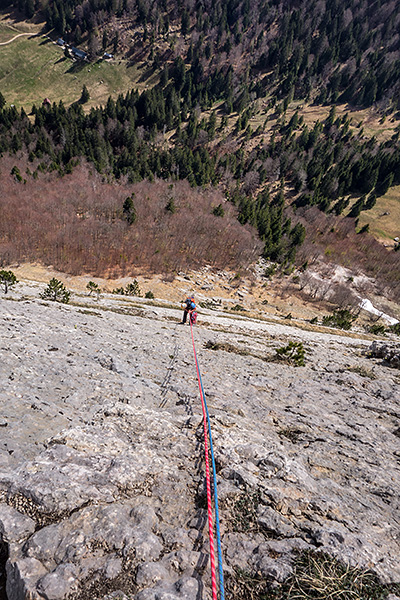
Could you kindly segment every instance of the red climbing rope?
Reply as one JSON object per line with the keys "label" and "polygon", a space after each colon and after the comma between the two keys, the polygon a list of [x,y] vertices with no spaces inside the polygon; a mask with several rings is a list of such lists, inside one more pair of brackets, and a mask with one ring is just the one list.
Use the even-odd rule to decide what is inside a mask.
{"label": "red climbing rope", "polygon": [[199,389],[202,407],[203,415],[204,440],[205,452],[206,483],[207,491],[208,522],[209,530],[210,559],[211,571],[212,595],[212,600],[217,600],[217,587],[215,561],[214,545],[213,530],[213,519],[212,508],[210,475],[208,449],[208,437],[207,418],[205,405],[205,401],[203,395],[199,370],[195,347],[192,326],[191,329],[191,333],[196,366]]}

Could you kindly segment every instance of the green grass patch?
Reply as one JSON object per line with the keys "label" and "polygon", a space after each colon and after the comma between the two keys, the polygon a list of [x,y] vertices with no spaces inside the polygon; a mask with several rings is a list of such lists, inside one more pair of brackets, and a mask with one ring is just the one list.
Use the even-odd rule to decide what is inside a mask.
{"label": "green grass patch", "polygon": [[8,25],[5,24],[0,22],[0,43],[3,43],[8,41],[11,39],[20,32],[17,31],[13,28]]}

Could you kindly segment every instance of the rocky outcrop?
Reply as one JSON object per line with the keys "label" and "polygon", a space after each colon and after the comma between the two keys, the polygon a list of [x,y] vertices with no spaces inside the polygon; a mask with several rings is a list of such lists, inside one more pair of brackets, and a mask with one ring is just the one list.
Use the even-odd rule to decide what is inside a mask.
{"label": "rocky outcrop", "polygon": [[[76,305],[63,306],[39,301],[35,290],[25,289],[25,297],[2,298],[1,337],[0,537],[9,554],[6,565],[8,600],[103,600],[210,599],[210,581],[202,440],[202,419],[189,327],[178,326],[179,312],[135,300],[107,298],[93,306],[86,298],[75,298]],[[294,552],[308,549],[323,550],[352,565],[374,569],[384,582],[400,581],[398,530],[400,523],[399,446],[400,410],[399,381],[395,370],[378,360],[361,355],[370,343],[350,336],[316,333],[282,325],[203,311],[195,330],[196,344],[210,411],[218,476],[222,542],[226,576],[234,576],[236,569],[257,573],[272,585],[284,581],[292,572]],[[275,350],[292,340],[304,343],[307,364],[302,368],[270,360]]]}
{"label": "rocky outcrop", "polygon": [[371,345],[369,349],[366,353],[367,356],[375,358],[381,358],[391,367],[400,369],[400,343],[389,343],[379,342],[375,340]]}

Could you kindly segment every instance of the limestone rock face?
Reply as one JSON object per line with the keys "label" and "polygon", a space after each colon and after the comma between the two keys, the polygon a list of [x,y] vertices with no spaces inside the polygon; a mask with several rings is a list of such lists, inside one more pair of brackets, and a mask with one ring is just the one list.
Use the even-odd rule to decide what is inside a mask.
{"label": "limestone rock face", "polygon": [[[205,600],[211,597],[204,463],[202,413],[189,327],[177,326],[181,313],[162,306],[129,307],[132,300],[105,298],[93,308],[90,299],[80,298],[77,306],[42,303],[33,287],[16,301],[1,298],[0,329],[1,348],[0,449],[0,541],[7,550],[6,585],[8,600]],[[272,585],[283,581],[292,573],[294,552],[305,550],[322,550],[351,565],[375,570],[383,582],[400,582],[399,546],[400,508],[400,394],[399,377],[379,353],[367,358],[368,341],[349,336],[315,333],[284,325],[214,313],[201,313],[194,334],[211,419],[219,493],[222,543],[225,573],[233,577],[236,569],[258,573]],[[306,350],[305,368],[268,360],[275,350],[291,341],[302,341]],[[207,343],[211,338],[219,345],[215,351]]]}

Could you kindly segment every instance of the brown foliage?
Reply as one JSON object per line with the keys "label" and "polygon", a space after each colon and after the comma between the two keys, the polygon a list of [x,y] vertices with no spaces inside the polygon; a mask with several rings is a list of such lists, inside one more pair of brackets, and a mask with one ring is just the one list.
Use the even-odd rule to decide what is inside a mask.
{"label": "brown foliage", "polygon": [[369,233],[357,234],[355,230],[354,219],[332,216],[321,212],[315,207],[297,210],[296,216],[306,228],[307,233],[305,242],[298,251],[297,256],[298,265],[307,261],[309,265],[322,258],[325,262],[338,264],[353,270],[360,270],[366,275],[374,279],[381,294],[396,300],[400,300],[400,263],[398,253],[387,249],[379,243]]}
{"label": "brown foliage", "polygon": [[[23,159],[16,160],[15,156],[2,158],[0,162],[0,186],[2,191],[0,201],[0,264],[4,265],[24,261],[38,261],[70,274],[88,273],[94,275],[133,275],[141,271],[165,273],[209,264],[217,268],[231,268],[236,270],[245,267],[257,257],[262,249],[254,229],[242,226],[238,223],[234,206],[225,202],[221,193],[211,187],[206,190],[192,189],[187,182],[168,183],[164,181],[142,182],[132,185],[125,185],[106,182],[86,164],[78,166],[72,174],[61,177],[55,174],[41,174],[36,180],[26,173],[27,166],[33,171],[33,166]],[[137,217],[134,224],[128,225],[123,213],[123,201],[132,194]],[[10,173],[16,164],[27,183],[17,182]],[[225,217],[215,217],[211,210],[220,203],[224,205]],[[175,213],[166,210],[166,205],[173,198]]]}

